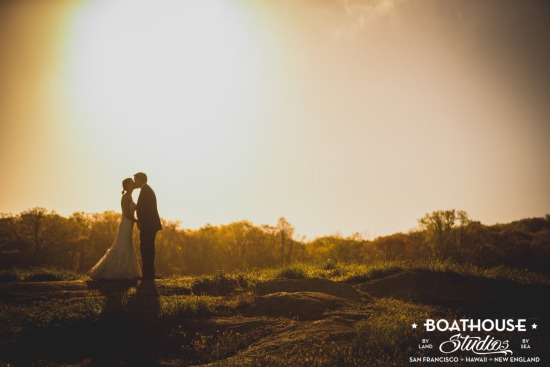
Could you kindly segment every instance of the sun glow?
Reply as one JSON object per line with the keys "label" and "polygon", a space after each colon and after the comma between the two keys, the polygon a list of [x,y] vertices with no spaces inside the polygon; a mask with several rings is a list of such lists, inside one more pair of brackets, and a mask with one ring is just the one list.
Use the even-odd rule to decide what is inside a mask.
{"label": "sun glow", "polygon": [[67,94],[73,99],[75,120],[84,121],[85,133],[100,137],[109,146],[131,150],[132,142],[139,143],[135,158],[142,159],[149,155],[178,147],[180,157],[199,156],[202,164],[229,150],[228,143],[234,149],[236,141],[250,140],[253,129],[245,115],[257,106],[256,99],[261,78],[257,65],[262,65],[253,31],[247,28],[252,24],[245,11],[235,3],[212,0],[155,3],[130,1],[110,2],[91,2],[79,9],[71,27],[67,54],[69,89]]}

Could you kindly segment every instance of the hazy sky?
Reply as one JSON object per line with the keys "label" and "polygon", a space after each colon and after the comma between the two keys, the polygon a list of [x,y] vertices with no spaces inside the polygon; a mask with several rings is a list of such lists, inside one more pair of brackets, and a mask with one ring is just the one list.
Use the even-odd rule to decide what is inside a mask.
{"label": "hazy sky", "polygon": [[0,4],[0,213],[16,213],[38,205],[65,215],[78,211],[95,212],[118,210],[122,179],[144,170],[157,195],[161,217],[181,221],[184,228],[197,228],[209,223],[217,225],[245,219],[257,224],[274,224],[281,215],[296,227],[296,232],[311,238],[325,234],[363,232],[371,237],[412,229],[426,212],[453,208],[467,211],[472,218],[487,224],[550,214],[550,43],[550,4],[544,1],[394,0],[328,0],[26,1],[11,1]]}

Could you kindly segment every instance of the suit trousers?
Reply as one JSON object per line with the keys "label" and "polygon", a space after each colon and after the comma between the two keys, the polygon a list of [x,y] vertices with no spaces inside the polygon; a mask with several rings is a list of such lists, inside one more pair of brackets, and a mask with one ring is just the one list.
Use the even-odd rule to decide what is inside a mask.
{"label": "suit trousers", "polygon": [[140,249],[142,260],[142,275],[144,280],[155,280],[155,268],[154,264],[155,258],[155,239],[157,230],[142,229],[140,232]]}

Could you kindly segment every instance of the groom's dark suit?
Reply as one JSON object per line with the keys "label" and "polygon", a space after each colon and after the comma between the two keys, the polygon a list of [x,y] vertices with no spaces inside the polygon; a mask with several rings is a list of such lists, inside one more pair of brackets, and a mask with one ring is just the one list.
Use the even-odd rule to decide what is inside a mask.
{"label": "groom's dark suit", "polygon": [[161,230],[162,228],[157,208],[156,195],[149,185],[145,184],[141,189],[136,208],[137,216],[140,227],[140,248],[142,259],[142,271],[144,280],[153,280],[155,277],[154,261],[155,257],[155,239],[157,231]]}

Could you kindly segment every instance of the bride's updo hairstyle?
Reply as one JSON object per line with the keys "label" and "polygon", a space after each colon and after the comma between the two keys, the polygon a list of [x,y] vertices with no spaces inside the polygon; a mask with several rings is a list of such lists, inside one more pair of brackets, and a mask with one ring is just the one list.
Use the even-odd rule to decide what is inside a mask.
{"label": "bride's updo hairstyle", "polygon": [[128,187],[133,180],[132,178],[127,178],[122,181],[122,185],[123,189],[122,194],[123,194],[128,191]]}

